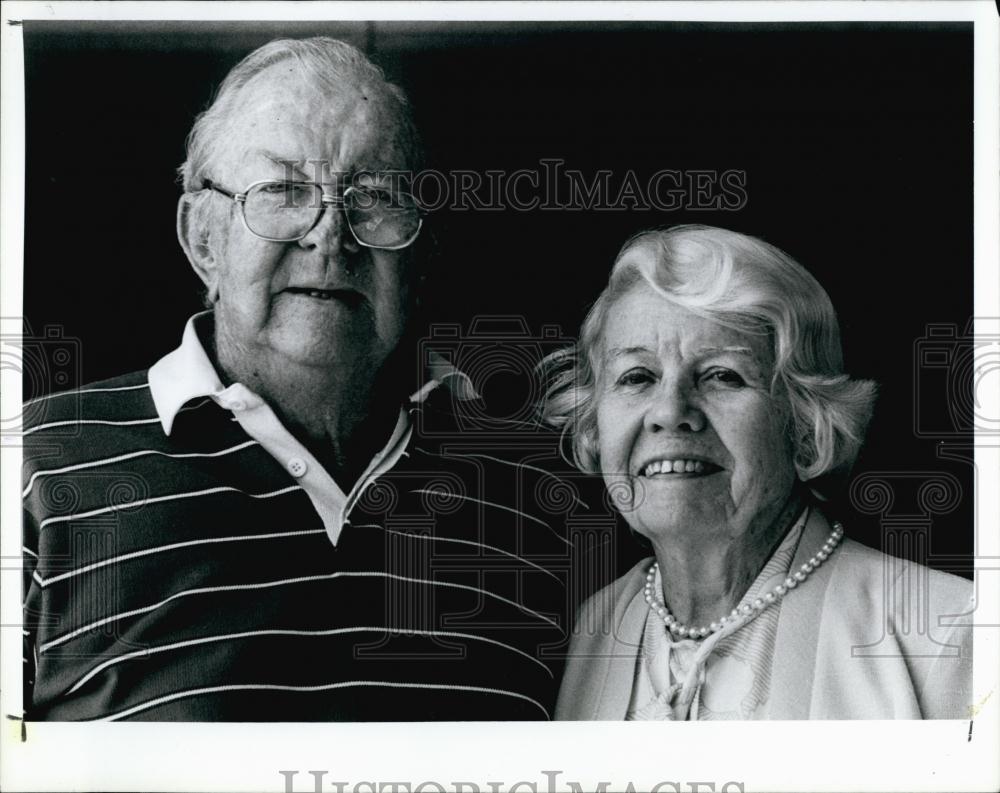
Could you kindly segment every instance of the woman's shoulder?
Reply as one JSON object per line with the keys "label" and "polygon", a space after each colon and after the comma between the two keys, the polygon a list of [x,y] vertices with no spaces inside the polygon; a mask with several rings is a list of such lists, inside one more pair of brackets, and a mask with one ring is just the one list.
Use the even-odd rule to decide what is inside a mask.
{"label": "woman's shoulder", "polygon": [[[959,576],[929,567],[914,561],[894,556],[844,536],[833,558],[835,570],[831,579],[836,581],[836,586],[831,595],[845,597],[852,593],[866,593],[871,601],[881,600],[891,591],[898,591],[902,587],[913,587],[920,600],[926,599],[933,605],[946,609],[951,606],[965,606],[974,592],[972,582]],[[818,507],[812,511],[804,537],[805,553],[824,537],[833,523]],[[850,526],[845,526],[846,531],[850,534]],[[796,563],[806,560],[797,558]]]}
{"label": "woman's shoulder", "polygon": [[643,590],[648,569],[654,560],[652,556],[641,560],[627,572],[589,597],[579,608],[577,614],[577,621],[580,622],[593,616],[614,614],[620,620],[630,602]]}
{"label": "woman's shoulder", "polygon": [[973,583],[962,577],[926,566],[914,561],[896,557],[853,540],[845,538],[842,542],[840,563],[838,567],[838,584],[845,584],[845,576],[858,585],[877,588],[881,592],[887,583],[893,588],[907,582],[915,583],[919,581],[926,585],[926,591],[934,600],[946,602],[963,602],[973,595]]}

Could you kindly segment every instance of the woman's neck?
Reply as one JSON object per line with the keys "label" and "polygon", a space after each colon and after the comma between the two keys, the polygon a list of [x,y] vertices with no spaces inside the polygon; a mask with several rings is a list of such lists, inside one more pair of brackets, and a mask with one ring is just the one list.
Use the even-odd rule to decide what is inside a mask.
{"label": "woman's neck", "polygon": [[654,550],[661,574],[664,600],[673,616],[681,623],[691,626],[707,625],[725,615],[737,606],[804,508],[805,500],[797,488],[782,507],[775,519],[761,526],[744,531],[727,543],[706,543],[704,539],[709,533],[692,536],[685,541],[672,538],[654,542]]}

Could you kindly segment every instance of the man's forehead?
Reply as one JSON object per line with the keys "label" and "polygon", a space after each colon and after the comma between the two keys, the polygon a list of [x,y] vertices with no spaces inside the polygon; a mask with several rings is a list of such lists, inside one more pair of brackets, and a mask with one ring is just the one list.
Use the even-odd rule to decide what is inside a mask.
{"label": "man's forehead", "polygon": [[239,91],[238,112],[246,113],[280,107],[295,106],[306,107],[315,113],[354,111],[364,117],[395,118],[397,109],[391,101],[387,85],[348,76],[336,77],[332,75],[327,79],[306,71],[294,61],[283,61],[269,66],[250,79]]}
{"label": "man's forehead", "polygon": [[231,144],[249,165],[287,169],[291,162],[312,178],[320,170],[340,172],[362,169],[391,169],[405,167],[405,135],[397,107],[390,104],[385,87],[348,81],[326,85],[307,79],[298,68],[280,68],[283,64],[275,64],[257,75],[245,86],[231,117]]}

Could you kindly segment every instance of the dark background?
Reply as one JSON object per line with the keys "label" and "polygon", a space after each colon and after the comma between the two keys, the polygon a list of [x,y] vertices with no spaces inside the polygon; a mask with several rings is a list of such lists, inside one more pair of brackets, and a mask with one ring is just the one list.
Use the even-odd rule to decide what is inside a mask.
{"label": "dark background", "polygon": [[[25,318],[36,337],[52,326],[74,342],[74,379],[86,382],[145,367],[178,344],[185,319],[200,307],[199,286],[175,239],[176,167],[184,160],[184,137],[225,73],[251,49],[278,36],[333,35],[362,48],[409,92],[429,151],[429,165],[444,170],[539,169],[540,158],[558,158],[589,175],[600,169],[648,175],[662,168],[746,171],[748,203],[741,211],[626,211],[436,212],[428,221],[441,249],[427,296],[428,316],[461,325],[460,342],[474,318],[519,315],[527,326],[526,348],[552,348],[542,326],[558,326],[570,337],[603,285],[620,243],[642,227],[687,222],[713,223],[760,236],[789,252],[819,277],[840,313],[848,372],[880,382],[881,394],[865,450],[855,472],[853,500],[836,506],[851,536],[879,547],[885,526],[934,527],[928,564],[968,575],[972,547],[973,485],[971,464],[939,457],[941,443],[970,442],[967,385],[955,356],[962,346],[945,329],[922,367],[928,324],[954,325],[960,337],[973,314],[972,24],[417,23],[109,23],[25,22],[26,136]],[[517,365],[485,367],[478,386],[497,405],[522,403],[533,395]],[[26,398],[65,386],[43,373],[25,380]],[[878,500],[879,486],[894,493],[891,507]]]}

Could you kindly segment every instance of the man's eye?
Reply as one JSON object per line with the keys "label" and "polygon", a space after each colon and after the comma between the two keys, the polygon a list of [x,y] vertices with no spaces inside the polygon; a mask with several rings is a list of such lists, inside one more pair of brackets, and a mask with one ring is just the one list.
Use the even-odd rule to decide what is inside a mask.
{"label": "man's eye", "polygon": [[401,211],[408,212],[417,208],[413,198],[408,194],[395,191],[387,187],[371,186],[363,186],[350,192],[350,201],[354,209],[363,210],[388,211]]}
{"label": "man's eye", "polygon": [[351,193],[351,199],[355,208],[362,209],[369,209],[389,207],[393,204],[393,195],[389,190],[375,187],[366,186],[357,189]]}
{"label": "man's eye", "polygon": [[703,376],[702,380],[706,382],[732,388],[738,388],[746,385],[744,378],[735,371],[727,369],[712,369]]}

